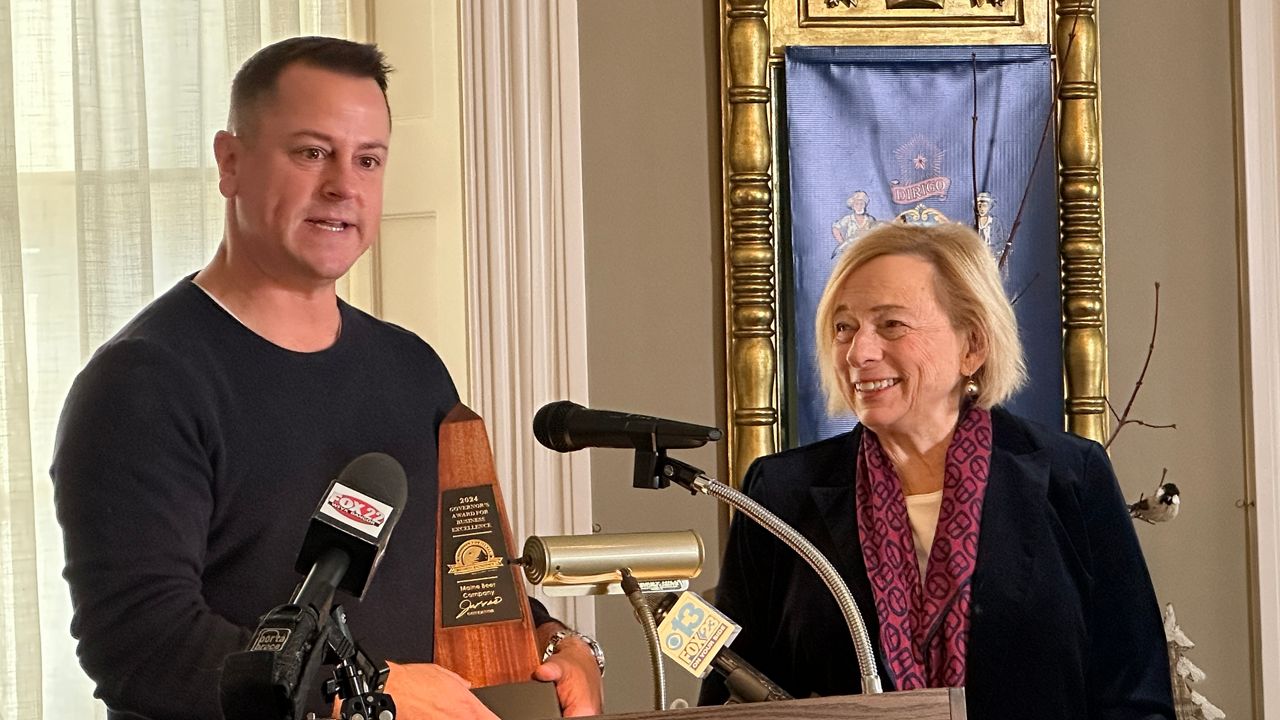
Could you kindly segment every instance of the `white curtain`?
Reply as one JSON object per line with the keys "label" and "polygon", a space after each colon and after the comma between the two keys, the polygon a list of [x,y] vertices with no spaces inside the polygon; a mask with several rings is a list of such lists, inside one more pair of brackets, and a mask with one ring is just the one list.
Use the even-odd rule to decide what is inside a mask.
{"label": "white curtain", "polygon": [[262,45],[290,35],[348,35],[347,0],[0,0],[0,361],[4,377],[0,389],[0,720],[92,718],[106,715],[77,661],[69,631],[70,597],[61,575],[63,556],[47,473],[59,411],[69,384],[90,353],[148,301],[206,262],[221,237],[222,209],[211,152],[212,134],[224,125],[230,80],[240,63]]}

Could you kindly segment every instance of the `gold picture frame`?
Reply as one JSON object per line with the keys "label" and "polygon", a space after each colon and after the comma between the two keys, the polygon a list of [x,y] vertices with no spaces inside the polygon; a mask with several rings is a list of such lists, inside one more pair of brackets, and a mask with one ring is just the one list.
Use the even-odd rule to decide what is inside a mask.
{"label": "gold picture frame", "polygon": [[932,0],[928,2],[877,0],[721,0],[721,84],[722,162],[728,418],[728,475],[737,485],[753,459],[779,450],[782,436],[779,379],[775,176],[772,70],[782,59],[783,48],[795,45],[901,45],[1050,44],[1057,59],[1057,141],[1065,426],[1070,432],[1101,441],[1107,432],[1105,319],[1098,86],[1096,0]]}

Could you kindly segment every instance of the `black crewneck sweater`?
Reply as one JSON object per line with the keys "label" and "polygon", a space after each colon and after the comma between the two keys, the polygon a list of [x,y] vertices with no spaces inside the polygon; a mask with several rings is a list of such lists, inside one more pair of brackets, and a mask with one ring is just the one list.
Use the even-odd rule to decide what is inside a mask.
{"label": "black crewneck sweater", "polygon": [[[111,709],[110,718],[221,718],[216,687],[223,656],[242,648],[260,615],[288,599],[300,578],[293,568],[309,518],[329,482],[353,458],[373,450],[390,454],[404,466],[410,484],[406,508],[366,597],[360,602],[341,594],[353,633],[371,655],[404,663],[432,658],[437,494],[437,430],[459,396],[439,356],[416,335],[339,302],[343,330],[331,348],[308,354],[281,349],[243,326],[187,278],[152,303],[96,352],[71,389],[61,419],[51,471],[74,608],[73,629],[81,662]],[[545,610],[535,604],[535,624],[547,620]]]}

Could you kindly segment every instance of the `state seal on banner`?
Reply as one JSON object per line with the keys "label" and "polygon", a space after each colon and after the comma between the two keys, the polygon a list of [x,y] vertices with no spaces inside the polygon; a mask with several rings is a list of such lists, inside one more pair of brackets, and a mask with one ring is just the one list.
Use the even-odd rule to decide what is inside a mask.
{"label": "state seal on banner", "polygon": [[926,205],[923,201],[933,197],[945,200],[951,184],[951,178],[942,172],[945,151],[934,141],[923,135],[916,135],[895,149],[893,155],[899,171],[899,178],[890,181],[890,194],[895,205],[910,205],[915,206],[896,214],[895,220],[902,223],[928,225],[949,222],[941,211]]}

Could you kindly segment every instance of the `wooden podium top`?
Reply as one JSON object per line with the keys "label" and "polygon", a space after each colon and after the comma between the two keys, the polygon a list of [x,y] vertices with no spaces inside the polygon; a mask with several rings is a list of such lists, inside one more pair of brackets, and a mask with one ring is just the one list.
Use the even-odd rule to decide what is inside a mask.
{"label": "wooden podium top", "polygon": [[869,695],[859,695],[695,708],[658,712],[634,713],[596,716],[610,720],[770,720],[781,718],[796,720],[966,720],[965,694],[963,688],[943,688],[901,692],[891,692]]}

